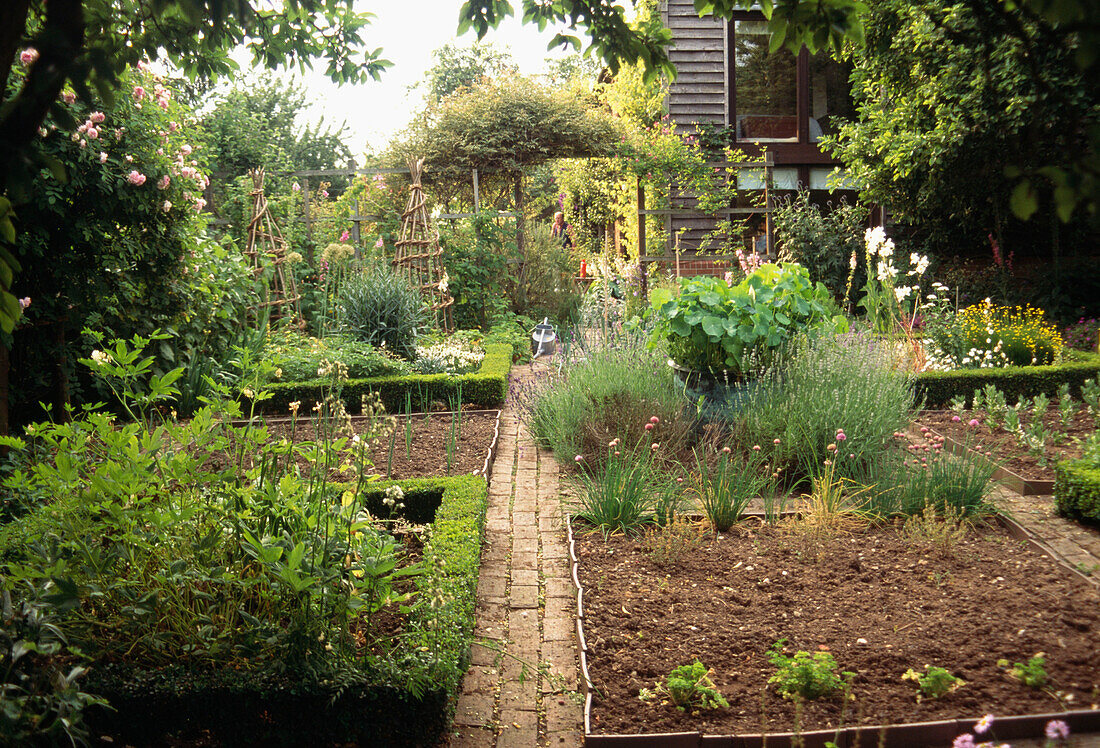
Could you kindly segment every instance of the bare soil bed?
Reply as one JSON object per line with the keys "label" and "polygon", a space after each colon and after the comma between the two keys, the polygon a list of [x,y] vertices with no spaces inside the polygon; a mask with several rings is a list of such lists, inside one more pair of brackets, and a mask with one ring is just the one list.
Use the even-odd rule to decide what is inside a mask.
{"label": "bare soil bed", "polygon": [[[1028,480],[1054,480],[1054,466],[1058,460],[1080,458],[1081,452],[1075,442],[1096,430],[1096,420],[1081,407],[1068,424],[1062,424],[1055,401],[1044,416],[1044,426],[1054,437],[1047,440],[1041,456],[1029,453],[1015,435],[1002,428],[992,429],[985,422],[984,413],[967,410],[957,414],[949,411],[921,411],[914,420],[919,426],[926,426],[961,444],[967,443],[985,453],[998,465]],[[1021,424],[1030,424],[1031,413],[1021,414]],[[973,418],[980,422],[977,427],[968,425]],[[959,420],[952,420],[958,414]]]}
{"label": "bare soil bed", "polygon": [[[399,479],[469,474],[481,472],[496,433],[497,411],[487,412],[463,412],[455,431],[455,446],[451,465],[448,466],[447,447],[451,432],[451,413],[413,414],[409,419],[411,438],[406,446],[405,416],[397,416],[392,443],[392,460],[390,438],[380,439],[370,444],[367,455],[372,465],[371,471],[385,478]],[[268,421],[269,438],[273,440],[285,438],[300,442],[314,440],[314,429],[308,420],[299,421],[292,433],[290,420]],[[360,434],[365,427],[364,419],[353,419],[353,428]],[[348,480],[351,476],[334,474],[333,479]],[[300,460],[302,468],[306,467],[305,460]]]}
{"label": "bare soil bed", "polygon": [[[758,524],[731,534],[708,536],[675,566],[656,566],[641,539],[585,533],[576,526],[590,675],[596,690],[592,710],[593,733],[618,734],[700,731],[708,735],[826,729],[841,725],[909,723],[942,719],[1052,712],[1061,708],[1094,708],[1100,697],[1100,593],[995,526],[974,529],[946,555],[927,546],[909,545],[894,526],[874,528],[814,544],[788,531]],[[855,672],[850,703],[838,698],[796,704],[779,698],[767,684],[774,671],[766,651],[783,637],[789,641],[787,650],[831,651],[842,670]],[[640,689],[651,688],[674,668],[697,660],[713,669],[712,679],[731,707],[685,714],[667,702],[639,700]],[[964,687],[941,698],[916,701],[917,687],[901,678],[907,669],[923,670],[925,665],[940,665],[967,682]],[[1034,691],[1008,676],[997,661],[1022,662],[1042,651],[1050,685]]]}

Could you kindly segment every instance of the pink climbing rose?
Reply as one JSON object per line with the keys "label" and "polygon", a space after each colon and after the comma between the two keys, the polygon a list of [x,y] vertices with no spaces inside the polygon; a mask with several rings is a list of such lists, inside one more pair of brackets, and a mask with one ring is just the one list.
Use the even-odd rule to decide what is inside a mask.
{"label": "pink climbing rose", "polygon": [[144,184],[147,178],[144,174],[136,170],[132,170],[127,177],[128,182],[133,185],[140,186]]}

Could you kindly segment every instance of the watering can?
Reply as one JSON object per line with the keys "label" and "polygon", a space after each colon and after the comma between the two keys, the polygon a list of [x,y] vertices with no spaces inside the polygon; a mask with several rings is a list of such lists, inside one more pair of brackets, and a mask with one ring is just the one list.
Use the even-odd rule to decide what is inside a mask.
{"label": "watering can", "polygon": [[556,334],[553,326],[548,323],[548,317],[544,317],[543,322],[536,325],[531,335],[532,358],[535,359],[544,354],[548,355],[553,354],[556,348]]}

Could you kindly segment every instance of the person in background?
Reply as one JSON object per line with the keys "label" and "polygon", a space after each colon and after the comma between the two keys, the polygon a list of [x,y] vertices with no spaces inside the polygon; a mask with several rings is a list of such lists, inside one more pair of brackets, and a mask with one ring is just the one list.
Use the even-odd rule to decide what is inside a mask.
{"label": "person in background", "polygon": [[557,240],[563,248],[570,248],[573,246],[571,225],[565,222],[564,213],[559,211],[554,214],[553,222],[551,228],[551,236]]}

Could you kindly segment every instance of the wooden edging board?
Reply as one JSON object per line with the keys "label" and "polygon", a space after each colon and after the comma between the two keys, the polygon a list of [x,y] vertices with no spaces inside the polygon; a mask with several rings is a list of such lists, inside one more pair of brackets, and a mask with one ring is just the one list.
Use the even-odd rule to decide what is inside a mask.
{"label": "wooden edging board", "polygon": [[[584,745],[588,748],[766,748],[824,748],[828,742],[839,748],[854,748],[871,745],[881,748],[927,748],[931,746],[950,746],[956,737],[972,730],[980,717],[908,724],[881,725],[864,727],[855,726],[823,731],[712,736],[697,732],[615,735],[593,734],[591,730],[592,705],[595,688],[591,680],[587,660],[588,650],[584,627],[584,590],[579,581],[579,564],[573,528],[572,514],[565,516],[571,575],[577,598],[577,615],[576,632],[581,674],[580,684],[584,695]],[[1064,721],[1075,735],[1100,732],[1100,710],[1076,710],[1056,713],[998,717],[996,723],[998,741],[1044,737],[1045,724],[1054,719]],[[998,514],[997,519],[1015,538],[1025,541],[1033,548],[1045,554],[1082,583],[1095,586],[1098,582],[1082,574],[1061,560],[1023,527],[1007,516]]]}

